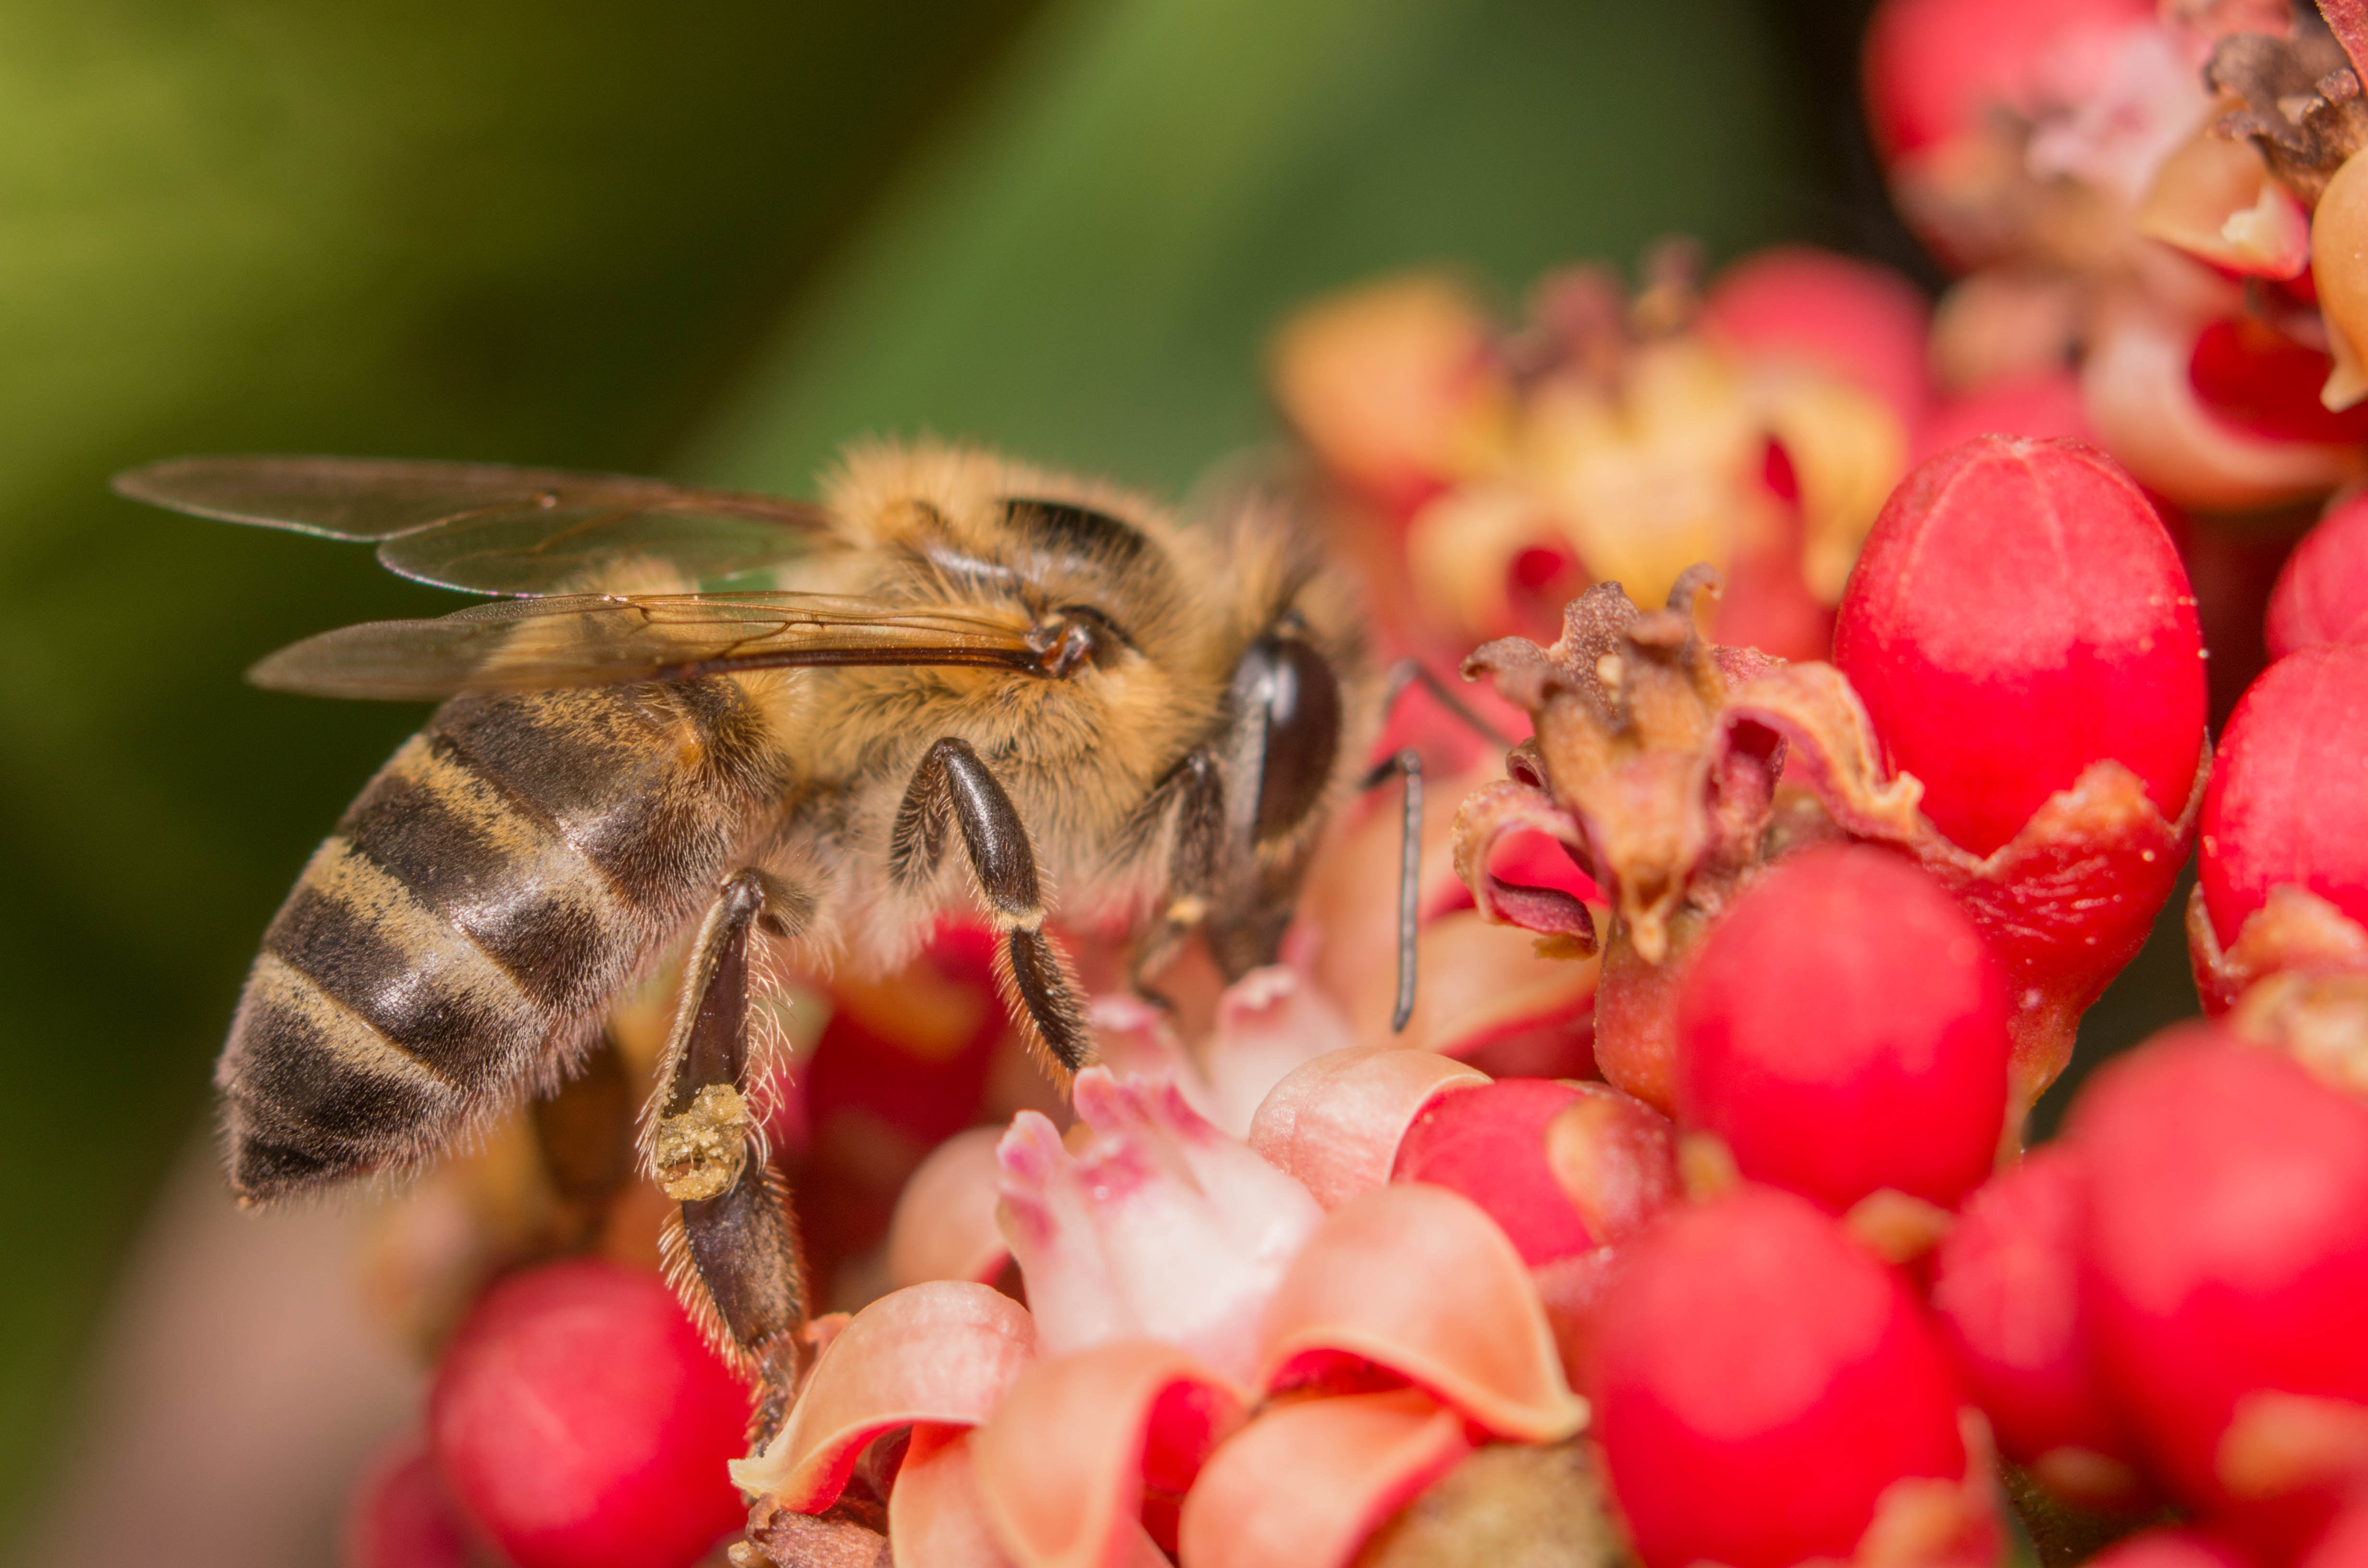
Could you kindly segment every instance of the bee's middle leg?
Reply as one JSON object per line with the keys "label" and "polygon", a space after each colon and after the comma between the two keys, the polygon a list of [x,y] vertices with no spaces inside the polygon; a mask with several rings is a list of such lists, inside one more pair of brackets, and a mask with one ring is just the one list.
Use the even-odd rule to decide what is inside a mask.
{"label": "bee's middle leg", "polygon": [[1015,807],[994,774],[965,741],[949,736],[934,743],[918,767],[898,812],[892,838],[891,872],[901,882],[912,886],[934,871],[944,851],[949,823],[958,825],[985,911],[1001,936],[996,960],[997,978],[1054,1067],[1064,1077],[1092,1063],[1095,1054],[1093,1036],[1068,961],[1043,929],[1045,915],[1034,850]]}
{"label": "bee's middle leg", "polygon": [[644,1146],[654,1179],[681,1205],[679,1236],[669,1235],[669,1277],[714,1338],[754,1369],[758,1403],[751,1422],[751,1441],[760,1448],[780,1426],[799,1376],[804,1303],[803,1270],[784,1191],[771,1171],[760,1126],[748,1101],[751,936],[768,910],[768,880],[746,869],[726,880],[701,926],[685,970],[682,994],[661,1068],[661,1088]]}

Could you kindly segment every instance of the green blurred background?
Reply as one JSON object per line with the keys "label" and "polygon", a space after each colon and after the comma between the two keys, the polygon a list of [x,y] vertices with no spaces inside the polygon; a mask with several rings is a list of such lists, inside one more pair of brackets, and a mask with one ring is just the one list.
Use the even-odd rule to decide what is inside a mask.
{"label": "green blurred background", "polygon": [[302,701],[245,689],[240,669],[279,642],[347,620],[450,608],[347,547],[176,518],[111,499],[111,471],[181,450],[330,450],[598,466],[801,492],[841,441],[862,433],[938,431],[1173,491],[1226,449],[1274,433],[1257,381],[1261,339],[1294,301],[1384,268],[1452,260],[1513,294],[1541,268],[1691,232],[1719,259],[1778,238],[1809,239],[1918,266],[1884,207],[1856,125],[1853,53],[1865,0],[876,0],[867,5],[480,0],[331,6],[295,0],[88,0],[77,6],[0,5],[0,1551],[41,1489],[113,1266],[168,1163],[203,1124],[208,1068],[256,938],[313,845],[420,710]]}

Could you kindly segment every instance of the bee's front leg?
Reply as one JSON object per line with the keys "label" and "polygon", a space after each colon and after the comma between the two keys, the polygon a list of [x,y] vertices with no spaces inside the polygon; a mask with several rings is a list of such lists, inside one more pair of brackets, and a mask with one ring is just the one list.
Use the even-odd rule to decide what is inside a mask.
{"label": "bee's front leg", "polygon": [[1129,982],[1135,994],[1168,1010],[1174,1005],[1150,983],[1170,960],[1188,935],[1210,916],[1218,888],[1218,872],[1226,830],[1224,779],[1216,756],[1205,746],[1188,753],[1151,791],[1128,826],[1126,843],[1129,849],[1147,853],[1159,835],[1167,836],[1167,883],[1156,918],[1138,940],[1130,961]]}
{"label": "bee's front leg", "polygon": [[679,1228],[669,1227],[666,1239],[669,1278],[719,1346],[754,1369],[758,1403],[751,1419],[751,1444],[760,1449],[781,1426],[799,1375],[804,1302],[803,1267],[784,1192],[770,1168],[761,1126],[747,1096],[751,934],[768,910],[768,882],[759,873],[746,869],[726,881],[704,921],[686,966],[677,1013],[661,1065],[661,1088],[644,1122],[643,1153],[654,1180],[681,1205]]}
{"label": "bee's front leg", "polygon": [[948,736],[933,744],[916,770],[895,819],[891,849],[891,873],[903,886],[916,886],[934,872],[943,854],[949,823],[958,824],[984,911],[1000,934],[995,970],[1008,1003],[1063,1080],[1093,1062],[1094,1040],[1067,959],[1042,928],[1045,916],[1033,846],[1007,792],[966,741]]}

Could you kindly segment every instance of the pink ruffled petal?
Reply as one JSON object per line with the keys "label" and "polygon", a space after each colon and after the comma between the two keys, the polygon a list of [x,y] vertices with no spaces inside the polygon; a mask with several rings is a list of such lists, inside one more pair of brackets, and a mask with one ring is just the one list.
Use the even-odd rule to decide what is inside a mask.
{"label": "pink ruffled petal", "polygon": [[964,1280],[991,1284],[1010,1254],[997,1221],[999,1168],[995,1152],[1002,1133],[996,1128],[973,1128],[956,1134],[933,1151],[907,1180],[897,1202],[886,1244],[890,1282],[899,1288],[931,1280]]}
{"label": "pink ruffled petal", "polygon": [[1260,1381],[1268,1390],[1311,1379],[1341,1356],[1360,1358],[1421,1387],[1497,1436],[1531,1442],[1557,1441],[1585,1426],[1588,1405],[1572,1393],[1564,1378],[1556,1345],[1526,1267],[1506,1235],[1477,1206],[1457,1193],[1418,1183],[1399,1183],[1365,1193],[1331,1214],[1296,1259],[1267,1312]]}
{"label": "pink ruffled petal", "polygon": [[[888,1506],[889,1539],[896,1568],[1017,1568],[995,1535],[977,1486],[970,1428],[916,1424],[895,1481]],[[1168,1568],[1168,1561],[1138,1521],[1121,1562],[1127,1568]]]}
{"label": "pink ruffled petal", "polygon": [[868,1305],[834,1337],[820,1356],[781,1432],[757,1456],[731,1463],[733,1481],[742,1489],[797,1512],[818,1513],[837,1500],[865,1445],[885,1432],[919,1421],[972,1426],[985,1419],[1035,1355],[1035,1330],[1027,1309],[987,1286],[960,1281],[933,1281],[894,1292]]}
{"label": "pink ruffled petal", "polygon": [[1000,1144],[1003,1230],[1022,1269],[1046,1355],[1059,1355],[1122,1338],[1151,1337],[1190,1349],[1219,1373],[1247,1387],[1257,1361],[1258,1324],[1291,1258],[1323,1218],[1304,1187],[1191,1111],[1172,1081],[1117,1080],[1104,1069],[1090,1069],[1076,1080],[1075,1106],[1093,1138],[1073,1154],[1045,1118],[1023,1111]]}
{"label": "pink ruffled petal", "polygon": [[969,1427],[924,1423],[915,1426],[887,1505],[890,1546],[897,1568],[1010,1568],[1011,1561],[996,1541],[980,1502],[973,1475]]}
{"label": "pink ruffled petal", "polygon": [[1254,1421],[1218,1448],[1184,1499],[1179,1534],[1181,1568],[1346,1568],[1373,1530],[1471,1451],[1463,1417],[1418,1391],[1408,1389],[1285,1403]]}
{"label": "pink ruffled petal", "polygon": [[1278,1081],[1302,1063],[1355,1041],[1348,1018],[1336,1003],[1298,965],[1281,963],[1253,971],[1228,987],[1219,998],[1212,1031],[1196,1049],[1188,1051],[1170,1027],[1167,1014],[1131,995],[1110,994],[1095,997],[1092,1013],[1102,1063],[1119,1076],[1173,1077],[1191,1108],[1230,1136],[1245,1136],[1258,1106]]}
{"label": "pink ruffled petal", "polygon": [[1111,1343],[1037,1364],[1017,1381],[991,1419],[972,1437],[971,1452],[979,1494],[998,1541],[1020,1568],[1123,1568],[1138,1559],[1146,1483],[1156,1492],[1183,1494],[1209,1454],[1241,1422],[1241,1403],[1230,1387],[1189,1353],[1171,1345],[1139,1339]]}
{"label": "pink ruffled petal", "polygon": [[1213,1035],[1202,1050],[1203,1112],[1213,1124],[1237,1138],[1247,1135],[1259,1105],[1281,1080],[1305,1062],[1355,1043],[1346,1015],[1311,980],[1292,968],[1277,965],[1250,971],[1220,996]]}
{"label": "pink ruffled petal", "polygon": [[1140,997],[1128,993],[1104,993],[1091,997],[1089,1010],[1100,1064],[1121,1076],[1183,1075],[1189,1069],[1189,1057],[1164,1011]]}
{"label": "pink ruffled petal", "polygon": [[1252,1119],[1247,1139],[1251,1148],[1273,1165],[1300,1180],[1327,1211],[1388,1181],[1396,1150],[1407,1126],[1440,1095],[1489,1083],[1487,1074],[1430,1051],[1353,1047],[1330,1052],[1297,1067],[1272,1088]]}

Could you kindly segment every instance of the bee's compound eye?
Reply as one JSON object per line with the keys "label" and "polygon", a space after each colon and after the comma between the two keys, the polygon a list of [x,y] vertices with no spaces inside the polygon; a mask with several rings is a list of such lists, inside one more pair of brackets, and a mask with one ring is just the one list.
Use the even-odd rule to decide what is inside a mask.
{"label": "bee's compound eye", "polygon": [[1262,696],[1265,713],[1265,743],[1254,834],[1261,841],[1294,831],[1315,807],[1330,778],[1338,749],[1342,707],[1338,681],[1324,655],[1307,642],[1270,634],[1258,640],[1246,655],[1236,680],[1236,690]]}

